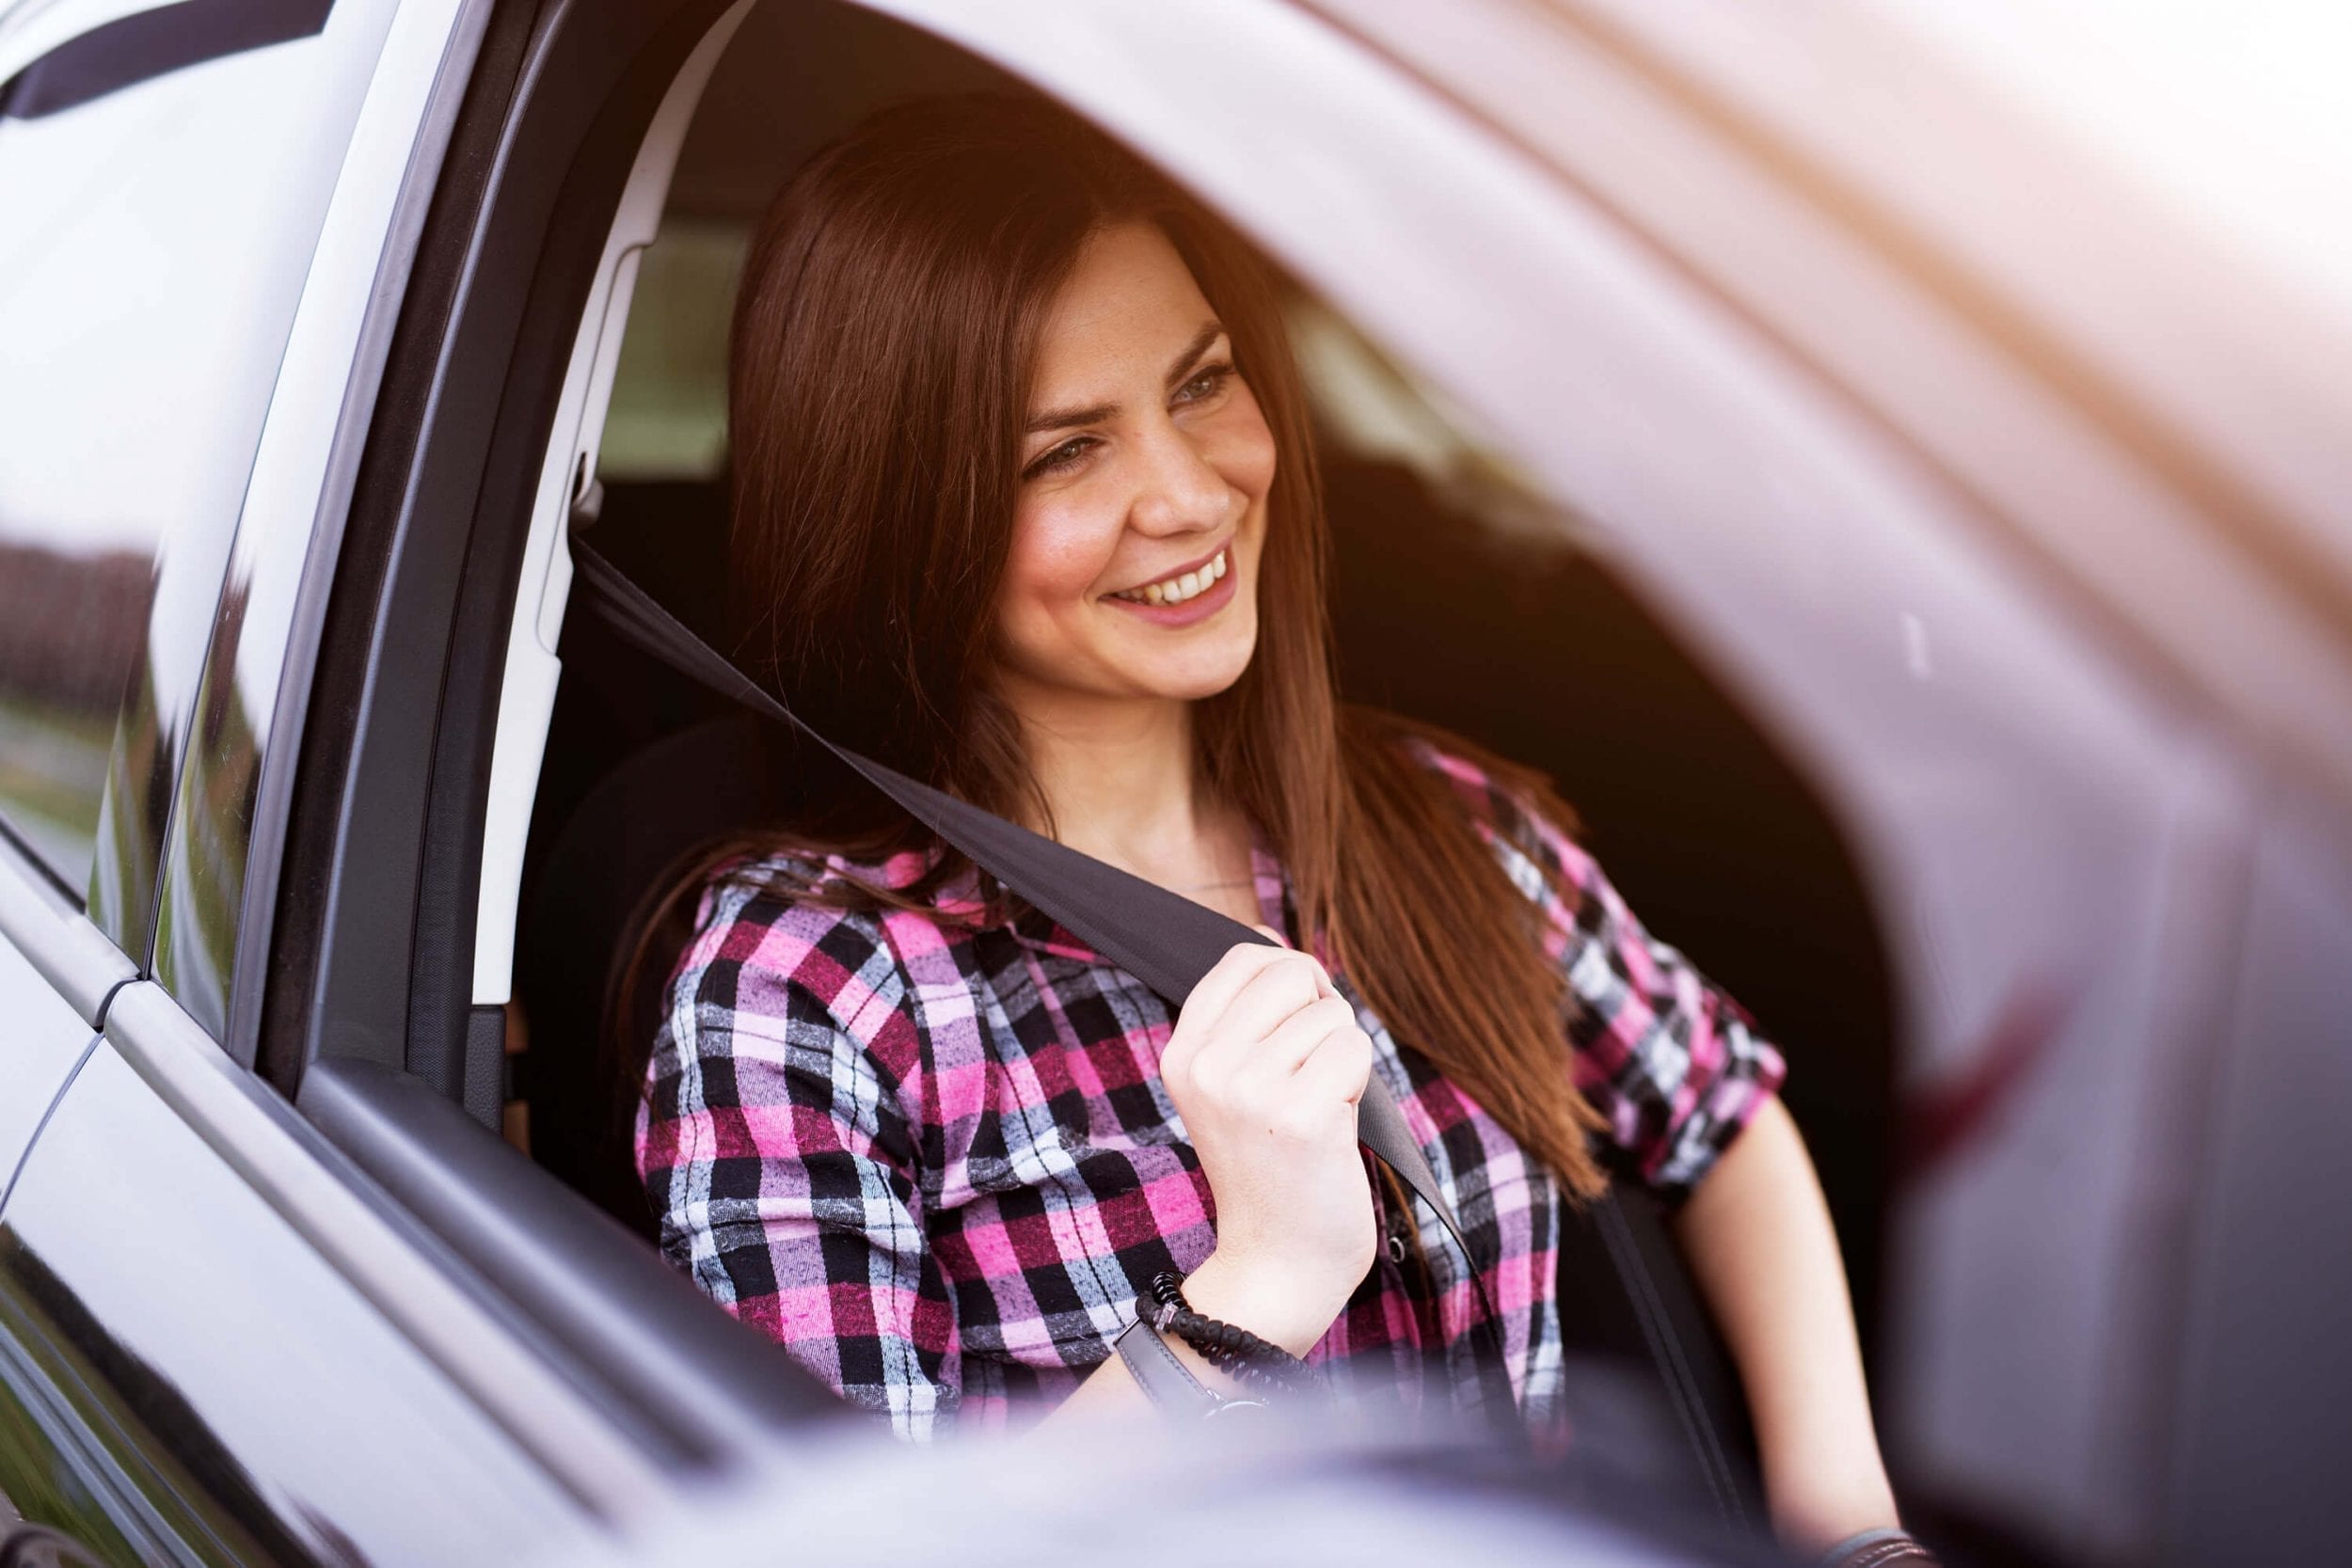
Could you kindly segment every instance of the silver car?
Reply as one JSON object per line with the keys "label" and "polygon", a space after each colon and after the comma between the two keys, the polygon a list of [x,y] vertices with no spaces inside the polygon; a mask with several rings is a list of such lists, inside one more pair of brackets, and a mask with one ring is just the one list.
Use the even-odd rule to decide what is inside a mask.
{"label": "silver car", "polygon": [[[1781,1039],[1849,1258],[1898,1490],[1956,1561],[2232,1563],[2341,1555],[2333,1481],[2352,1445],[2352,262],[2344,120],[2323,114],[2329,19],[2239,8],[2197,35],[2099,6],[1691,0],[1103,0],[1086,6],[847,0],[14,0],[0,24],[0,1564],[660,1560],[720,1526],[789,1554],[796,1454],[836,1430],[825,1396],[645,1246],[590,1057],[603,953],[574,878],[644,876],[687,825],[627,794],[632,761],[695,738],[710,709],[594,636],[572,589],[576,532],[701,626],[723,574],[723,323],[747,224],[807,150],[882,102],[984,85],[1052,95],[1174,173],[1280,268],[1330,469],[1345,686],[1551,769],[1628,896]],[[1337,1539],[1303,1525],[1291,1562]]]}

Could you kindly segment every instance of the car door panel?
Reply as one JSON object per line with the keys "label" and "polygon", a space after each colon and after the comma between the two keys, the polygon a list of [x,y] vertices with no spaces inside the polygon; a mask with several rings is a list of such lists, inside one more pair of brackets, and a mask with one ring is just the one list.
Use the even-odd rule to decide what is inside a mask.
{"label": "car door panel", "polygon": [[[192,1024],[176,1037],[126,1047],[126,1036],[168,1034],[169,1003],[147,984],[119,997],[108,1032],[55,1110],[0,1221],[0,1339],[10,1344],[8,1417],[41,1433],[48,1474],[0,1474],[0,1485],[29,1515],[87,1493],[139,1553],[119,1560],[501,1561],[579,1535],[590,1513],[447,1369],[464,1355],[426,1345],[378,1306],[386,1264],[373,1278],[318,1246],[320,1206],[298,1196],[336,1189],[340,1180],[265,1115],[217,1116],[251,1079],[201,1058]],[[338,1223],[355,1245],[387,1243],[346,1210]],[[48,1520],[94,1542],[85,1517]]]}
{"label": "car door panel", "polygon": [[2236,962],[2235,984],[2211,1025],[2219,1045],[2197,1097],[2207,1117],[2184,1122],[2182,1136],[2150,1154],[2190,1220],[2169,1241],[2187,1259],[2188,1288],[2167,1302],[2174,1373],[2150,1428],[2170,1438],[2141,1450],[2164,1510],[2151,1534],[2154,1562],[2321,1561],[2343,1556],[2342,1468],[2352,1449],[2352,1357],[2342,1332],[2346,1301],[2352,1301],[2352,1147],[2343,1130],[2352,1080],[2352,831],[2316,792],[2280,789],[2249,832],[2258,845],[2228,916],[2211,935]]}
{"label": "car door panel", "polygon": [[0,1212],[4,1210],[12,1178],[47,1113],[97,1037],[94,1033],[9,944],[0,944]]}
{"label": "car door panel", "polygon": [[7,839],[0,839],[0,1207],[4,1207],[10,1180],[49,1108],[90,1046],[103,1003],[112,990],[135,973],[129,959],[112,947],[51,880]]}

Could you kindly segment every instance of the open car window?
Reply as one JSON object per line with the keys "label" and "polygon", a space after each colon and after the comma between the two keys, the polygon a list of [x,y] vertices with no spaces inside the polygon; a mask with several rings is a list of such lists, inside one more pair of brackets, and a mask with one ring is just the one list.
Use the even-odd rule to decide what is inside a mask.
{"label": "open car window", "polygon": [[[1795,1090],[1801,1110],[1820,1117],[1822,1156],[1866,1304],[1873,1298],[1892,1041],[1879,937],[1849,850],[1823,806],[1745,710],[1636,599],[1598,531],[1454,397],[1381,345],[1346,311],[1292,276],[1285,312],[1311,401],[1334,523],[1336,610],[1345,694],[1446,724],[1555,773],[1629,895],[1826,1064]],[[503,1126],[533,1156],[639,1228],[648,1218],[618,1137],[628,1086],[606,1075],[593,1003],[604,958],[570,921],[577,884],[548,859],[581,855],[582,823],[600,820],[599,787],[628,763],[727,709],[567,622],[568,576],[554,531],[558,515],[702,635],[725,648],[725,347],[750,228],[794,161],[881,103],[923,92],[1022,86],[932,39],[846,8],[750,13],[713,70],[680,140],[666,178],[634,182],[623,201],[628,260],[578,339],[560,435],[569,440],[547,459],[516,613],[501,709],[500,777],[532,778],[529,843],[518,868],[485,863],[475,978],[477,1006],[515,999],[502,1038],[525,1046],[509,1073]],[[1796,978],[1820,953],[1832,952],[1864,989],[1828,997]],[[1800,933],[1770,913],[1770,890],[1795,883],[1818,890]],[[512,972],[497,968],[502,928],[512,930]],[[852,83],[832,63],[847,56],[867,63]]]}

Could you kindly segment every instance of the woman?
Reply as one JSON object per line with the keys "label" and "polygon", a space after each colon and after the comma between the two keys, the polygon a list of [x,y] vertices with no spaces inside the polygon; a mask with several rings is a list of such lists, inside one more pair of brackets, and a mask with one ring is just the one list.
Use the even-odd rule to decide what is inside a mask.
{"label": "woman", "polygon": [[[1512,1394],[1532,1428],[1558,1422],[1563,1386],[1553,1261],[1563,1207],[1600,1191],[1604,1164],[1682,1202],[1675,1223],[1746,1381],[1778,1528],[1807,1548],[1893,1522],[1834,1240],[1808,1159],[1774,1093],[1784,1068],[1743,1012],[1644,930],[1565,830],[1570,815],[1540,777],[1443,734],[1334,701],[1323,596],[1325,528],[1303,403],[1270,290],[1240,245],[1162,180],[1058,110],[993,97],[924,103],[882,114],[816,157],[778,198],[751,247],[734,322],[730,395],[739,653],[834,739],[1261,928],[1283,945],[1235,947],[1173,1017],[1141,986],[845,776],[814,768],[791,833],[721,847],[678,884],[695,912],[644,1083],[636,1156],[670,1256],[714,1296],[906,1436],[1136,1406],[1144,1397],[1111,1345],[1164,1272],[1194,1309],[1305,1359],[1338,1387],[1421,1410],[1479,1400],[1478,1346],[1498,1328]],[[1470,1254],[1366,1170],[1354,1109],[1375,1072],[1393,1092],[1463,1221]],[[1231,1387],[1230,1363],[1181,1350],[1202,1383]]]}

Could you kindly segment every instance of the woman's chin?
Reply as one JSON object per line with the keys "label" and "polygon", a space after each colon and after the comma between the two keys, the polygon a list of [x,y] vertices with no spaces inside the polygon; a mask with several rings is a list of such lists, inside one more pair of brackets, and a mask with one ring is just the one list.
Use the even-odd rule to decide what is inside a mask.
{"label": "woman's chin", "polygon": [[1255,651],[1255,625],[1237,626],[1228,635],[1200,639],[1198,647],[1154,650],[1144,657],[1122,659],[1136,688],[1166,699],[1197,700],[1216,695],[1235,685],[1248,667]]}
{"label": "woman's chin", "polygon": [[1090,647],[1072,641],[1053,651],[1035,650],[1025,658],[1015,654],[1009,668],[1027,673],[1020,684],[1046,691],[1057,689],[1073,695],[1083,691],[1097,700],[1115,697],[1139,701],[1197,701],[1228,691],[1246,673],[1255,654],[1256,626],[1252,617],[1217,635],[1200,635],[1210,628],[1202,627],[1188,639],[1155,632],[1150,643],[1128,636],[1099,640]]}
{"label": "woman's chin", "polygon": [[1150,670],[1137,672],[1137,686],[1157,697],[1194,702],[1217,695],[1231,689],[1248,668],[1252,648],[1245,646],[1236,653],[1229,652],[1222,657],[1163,663]]}
{"label": "woman's chin", "polygon": [[1224,678],[1188,685],[1180,690],[1169,694],[1186,702],[1195,702],[1216,697],[1230,689],[1239,679],[1242,672],[1238,670]]}

